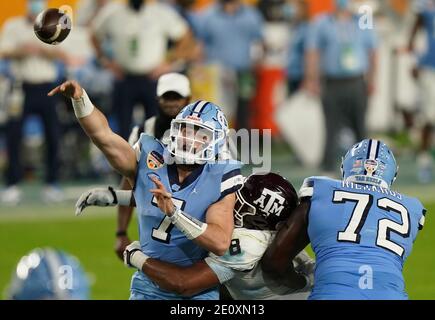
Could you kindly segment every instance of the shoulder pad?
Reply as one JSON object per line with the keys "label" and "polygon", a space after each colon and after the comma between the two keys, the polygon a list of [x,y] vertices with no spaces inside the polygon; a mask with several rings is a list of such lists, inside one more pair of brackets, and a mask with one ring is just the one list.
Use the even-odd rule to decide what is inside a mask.
{"label": "shoulder pad", "polygon": [[301,198],[308,197],[312,197],[314,192],[314,188],[317,184],[322,183],[335,183],[339,180],[335,180],[328,177],[322,176],[312,176],[314,177],[309,177],[305,179],[304,180],[301,187],[299,191],[299,197]]}

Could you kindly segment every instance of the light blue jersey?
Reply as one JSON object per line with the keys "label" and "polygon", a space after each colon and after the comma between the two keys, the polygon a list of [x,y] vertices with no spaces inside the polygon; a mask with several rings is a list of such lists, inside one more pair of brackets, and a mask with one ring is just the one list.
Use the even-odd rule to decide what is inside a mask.
{"label": "light blue jersey", "polygon": [[[193,217],[201,221],[205,221],[206,213],[208,207],[242,186],[242,177],[240,172],[241,164],[236,161],[230,161],[215,163],[207,163],[198,167],[180,184],[178,180],[178,172],[175,164],[168,164],[168,153],[162,143],[150,136],[142,134],[135,148],[138,153],[138,170],[134,192],[139,220],[139,234],[142,251],[150,257],[182,266],[189,266],[207,256],[208,252],[191,240],[187,239],[180,231],[171,224],[170,220],[158,207],[154,197],[148,190],[156,188],[150,177],[154,176],[158,177],[168,191],[172,193],[172,198],[175,205]],[[132,278],[132,298],[139,297],[146,299],[181,299],[181,297],[161,289],[141,272],[137,272]],[[191,299],[218,299],[218,289],[212,289],[199,294]]]}
{"label": "light blue jersey", "polygon": [[419,229],[423,227],[425,210],[419,200],[406,196],[394,191],[376,186],[351,183],[320,177],[306,178],[300,192],[300,197],[311,197],[311,204],[308,216],[308,232],[312,247],[316,256],[315,284],[310,299],[407,299],[402,271],[404,262],[410,254]]}

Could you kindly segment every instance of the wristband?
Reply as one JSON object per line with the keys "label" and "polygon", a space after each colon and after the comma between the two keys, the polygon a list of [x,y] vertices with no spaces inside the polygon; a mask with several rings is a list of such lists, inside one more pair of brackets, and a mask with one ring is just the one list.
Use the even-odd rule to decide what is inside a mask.
{"label": "wristband", "polygon": [[170,217],[171,222],[190,240],[192,240],[198,237],[206,231],[207,225],[206,223],[200,221],[186,213],[185,213],[178,208],[176,208],[173,213]]}
{"label": "wristband", "polygon": [[[129,206],[131,205],[131,201],[133,196],[133,192],[130,190],[113,190],[114,196],[114,197],[116,201],[115,203],[122,206]],[[109,189],[110,191],[110,186]]]}
{"label": "wristband", "polygon": [[142,270],[142,267],[144,264],[149,258],[149,256],[145,255],[141,250],[137,249],[130,254],[130,264],[140,270]]}
{"label": "wristband", "polygon": [[127,231],[125,231],[119,230],[121,231],[117,231],[116,234],[117,237],[126,236],[127,236]]}
{"label": "wristband", "polygon": [[90,100],[85,90],[83,88],[82,90],[83,92],[82,97],[78,98],[80,99],[75,99],[71,98],[72,103],[75,115],[79,119],[83,118],[89,115],[93,112],[94,108],[94,106]]}

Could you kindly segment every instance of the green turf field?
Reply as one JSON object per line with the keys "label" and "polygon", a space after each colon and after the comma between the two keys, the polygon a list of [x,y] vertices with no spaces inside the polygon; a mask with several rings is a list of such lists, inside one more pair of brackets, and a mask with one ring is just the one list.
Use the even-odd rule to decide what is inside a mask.
{"label": "green turf field", "polygon": [[[87,272],[92,282],[92,299],[127,299],[129,295],[129,288],[130,278],[133,270],[126,268],[113,252],[115,223],[115,212],[113,208],[89,208],[82,217],[75,217],[73,213],[73,204],[68,206],[52,207],[39,205],[23,206],[11,209],[9,213],[5,207],[1,209],[4,214],[0,216],[0,241],[1,245],[0,276],[0,290],[4,289],[19,258],[35,247],[51,246],[63,249],[79,258]],[[406,265],[405,274],[407,289],[411,299],[435,299],[435,256],[433,252],[433,245],[435,241],[435,224],[431,220],[429,215],[425,227],[418,237],[413,251]],[[132,222],[130,230],[133,239],[137,235],[136,224]],[[426,203],[428,212],[433,212],[435,208],[435,203],[430,204]]]}

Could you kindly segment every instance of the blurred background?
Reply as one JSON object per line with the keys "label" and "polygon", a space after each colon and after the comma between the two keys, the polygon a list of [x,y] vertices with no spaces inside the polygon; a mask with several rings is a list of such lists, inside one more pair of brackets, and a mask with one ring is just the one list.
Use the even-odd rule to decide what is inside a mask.
{"label": "blurred background", "polygon": [[[71,253],[81,262],[90,282],[92,299],[128,299],[131,270],[125,268],[114,252],[116,224],[116,208],[91,208],[80,218],[74,217],[74,204],[80,194],[91,187],[119,184],[120,179],[80,129],[68,101],[61,98],[47,99],[46,92],[65,79],[77,79],[87,91],[92,100],[107,116],[113,129],[127,139],[131,127],[158,113],[156,83],[159,76],[172,71],[186,74],[191,82],[192,100],[205,99],[221,105],[233,128],[270,130],[272,141],[272,170],[286,176],[298,188],[305,177],[315,175],[340,176],[339,166],[343,152],[358,140],[367,137],[380,138],[393,149],[400,167],[395,187],[399,192],[418,197],[428,208],[427,220],[404,270],[410,299],[435,299],[435,257],[431,248],[435,240],[435,225],[430,217],[435,205],[435,185],[432,173],[434,155],[432,128],[435,120],[435,1],[429,0],[162,0],[125,0],[17,0],[0,2],[0,167],[2,186],[0,192],[0,293],[10,285],[10,279],[20,258],[37,247],[54,247]],[[37,14],[48,7],[62,8],[73,17],[73,28],[68,38],[58,46],[44,45],[33,34],[33,22]],[[141,21],[137,13],[154,2],[163,4]],[[131,240],[137,237],[135,220],[129,230]],[[152,22],[160,19],[159,26]]]}

